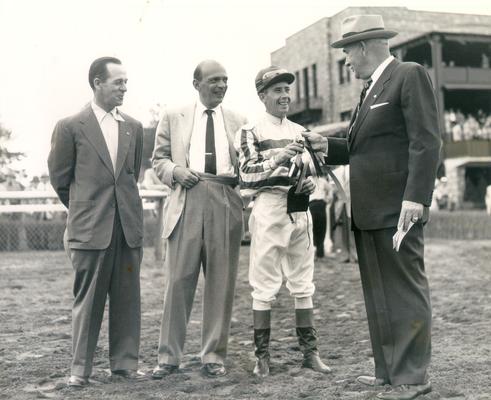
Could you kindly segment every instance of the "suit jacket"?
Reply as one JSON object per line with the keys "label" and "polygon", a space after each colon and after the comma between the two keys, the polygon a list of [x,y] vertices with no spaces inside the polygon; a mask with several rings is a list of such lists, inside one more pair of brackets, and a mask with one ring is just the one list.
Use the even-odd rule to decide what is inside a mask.
{"label": "suit jacket", "polygon": [[[431,81],[425,69],[419,64],[394,60],[385,69],[368,94],[354,122],[349,139],[328,138],[328,154],[326,162],[330,164],[350,164],[350,183],[353,223],[360,229],[365,230],[380,229],[397,226],[403,199],[430,206],[441,146],[436,103]],[[427,219],[428,211],[426,207],[424,215]]]}
{"label": "suit jacket", "polygon": [[[168,202],[166,214],[164,218],[163,237],[168,239],[180,218],[185,203],[186,191],[180,184],[174,185],[173,172],[175,166],[189,167],[189,155],[190,141],[194,124],[194,119],[196,104],[186,106],[171,110],[166,110],[157,128],[152,163],[154,169],[159,179],[165,184],[172,188]],[[243,117],[227,109],[222,106],[223,117],[229,144],[230,157],[233,165],[237,167],[237,154],[233,145],[235,133],[246,121]]]}
{"label": "suit jacket", "polygon": [[94,112],[89,104],[81,112],[58,122],[53,132],[48,163],[51,183],[63,204],[68,208],[67,233],[69,247],[73,249],[91,249],[98,250],[108,248],[111,239],[116,208],[118,210],[125,238],[129,247],[138,247],[142,245],[143,233],[143,209],[137,186],[141,163],[143,130],[141,123],[125,114],[121,114],[125,121],[118,122],[119,132],[116,171],[114,171],[107,146]]}

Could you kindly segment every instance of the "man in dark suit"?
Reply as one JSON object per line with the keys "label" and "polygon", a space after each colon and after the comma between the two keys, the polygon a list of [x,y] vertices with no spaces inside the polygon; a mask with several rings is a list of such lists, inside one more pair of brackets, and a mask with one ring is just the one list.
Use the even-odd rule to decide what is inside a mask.
{"label": "man in dark suit", "polygon": [[163,237],[168,240],[166,263],[169,272],[166,284],[164,306],[158,352],[158,364],[151,375],[155,379],[160,379],[177,371],[182,357],[187,325],[191,311],[201,266],[205,277],[201,349],[202,371],[206,377],[216,377],[226,375],[225,363],[242,231],[242,201],[237,191],[237,156],[233,144],[235,131],[246,122],[242,117],[221,105],[228,86],[228,78],[224,67],[214,60],[207,60],[200,63],[194,71],[193,85],[200,97],[190,105],[165,111],[157,128],[153,158],[153,167],[159,179],[171,188],[164,221]]}
{"label": "man in dark suit", "polygon": [[[431,201],[441,143],[439,132],[436,103],[430,78],[424,68],[416,63],[400,62],[390,55],[388,41],[396,32],[385,30],[381,15],[361,15],[347,18],[342,23],[343,38],[331,45],[336,48],[342,48],[346,56],[346,65],[352,69],[358,79],[365,80],[366,84],[351,122],[347,139],[324,138],[312,133],[305,134],[315,149],[326,151],[326,164],[350,164],[350,179],[352,220],[375,364],[375,377],[361,376],[358,381],[371,386],[387,384],[393,385],[390,391],[379,393],[378,398],[389,400],[412,399],[432,390],[427,374],[431,351],[431,311],[428,281],[425,274],[423,227],[428,218],[428,211]],[[398,252],[393,247],[393,236],[399,228],[406,233]]]}
{"label": "man in dark suit", "polygon": [[79,387],[86,385],[92,370],[92,362],[102,320],[107,295],[109,295],[109,345],[110,367],[113,375],[131,379],[140,377],[137,371],[140,334],[140,266],[142,255],[143,217],[142,205],[137,186],[141,162],[143,129],[141,123],[118,110],[117,106],[122,105],[127,83],[126,72],[118,58],[104,57],[93,61],[89,71],[89,83],[94,93],[93,101],[75,115],[59,121],[54,129],[48,161],[51,182],[61,201],[68,209],[68,214],[65,244],[75,272],[73,309],[72,314],[73,342],[73,356],[69,386]]}

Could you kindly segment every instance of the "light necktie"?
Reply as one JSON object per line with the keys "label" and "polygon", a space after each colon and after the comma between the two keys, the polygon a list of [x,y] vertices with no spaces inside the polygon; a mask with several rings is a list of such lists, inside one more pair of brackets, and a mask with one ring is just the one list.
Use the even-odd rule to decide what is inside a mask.
{"label": "light necktie", "polygon": [[213,110],[208,109],[204,111],[207,115],[206,132],[205,160],[205,172],[217,175],[216,174],[216,165],[215,142],[214,128],[213,115]]}
{"label": "light necktie", "polygon": [[357,116],[365,98],[366,94],[372,83],[372,79],[370,78],[365,82],[362,90],[360,94],[360,98],[354,113],[354,116],[352,120],[352,124],[350,125],[349,130],[348,139],[350,139],[352,129],[356,122]]}

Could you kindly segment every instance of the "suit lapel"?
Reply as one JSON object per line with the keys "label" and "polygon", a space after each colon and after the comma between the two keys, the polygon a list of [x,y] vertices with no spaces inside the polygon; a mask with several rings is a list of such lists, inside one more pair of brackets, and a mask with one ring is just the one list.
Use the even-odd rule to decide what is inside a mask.
{"label": "suit lapel", "polygon": [[237,154],[234,145],[235,124],[234,120],[228,111],[222,107],[222,113],[224,120],[225,129],[227,136],[229,146],[229,150],[231,162],[234,167],[237,165]]}
{"label": "suit lapel", "polygon": [[129,124],[125,121],[118,121],[118,147],[116,163],[115,179],[117,180],[127,155],[131,140],[132,133],[130,129]]}
{"label": "suit lapel", "polygon": [[183,109],[180,114],[182,126],[180,133],[181,134],[182,142],[184,148],[184,152],[186,161],[186,165],[189,165],[189,155],[190,143],[193,129],[196,105],[192,105]]}
{"label": "suit lapel", "polygon": [[374,104],[379,97],[390,80],[392,72],[399,63],[396,59],[393,59],[385,69],[377,81],[372,89],[368,94],[361,107],[359,111],[351,133],[350,140],[350,144],[354,142],[355,137],[368,113],[370,106]]}
{"label": "suit lapel", "polygon": [[82,131],[88,140],[92,145],[104,164],[109,170],[113,175],[114,173],[113,166],[107,146],[104,137],[94,113],[89,103],[82,112],[80,116],[80,122],[82,126]]}

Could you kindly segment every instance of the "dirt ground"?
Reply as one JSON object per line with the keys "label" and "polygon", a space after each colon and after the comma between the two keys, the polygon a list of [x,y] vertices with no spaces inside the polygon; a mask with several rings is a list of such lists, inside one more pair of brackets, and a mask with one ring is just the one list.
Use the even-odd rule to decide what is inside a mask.
{"label": "dirt ground", "polygon": [[[357,264],[341,264],[333,260],[317,262],[315,277],[317,289],[315,297],[316,321],[321,340],[320,351],[324,359],[333,369],[333,375],[325,376],[298,367],[302,358],[295,338],[293,301],[283,288],[273,309],[272,356],[271,376],[262,381],[252,376],[253,358],[251,304],[250,291],[247,281],[248,247],[243,247],[237,287],[227,366],[229,372],[224,378],[204,379],[200,374],[199,354],[202,284],[196,294],[196,302],[189,326],[184,359],[179,373],[161,381],[127,382],[110,378],[108,369],[107,320],[103,323],[91,386],[81,390],[68,389],[65,384],[69,370],[71,346],[70,329],[72,271],[64,252],[0,253],[0,399],[29,399],[42,398],[67,399],[371,399],[378,392],[356,383],[355,376],[374,372]],[[427,240],[426,255],[433,301],[433,360],[430,372],[434,391],[421,399],[491,399],[491,241],[451,241]],[[155,366],[165,277],[163,265],[154,261],[152,249],[146,248],[142,270],[142,312],[141,369],[148,372]]]}

